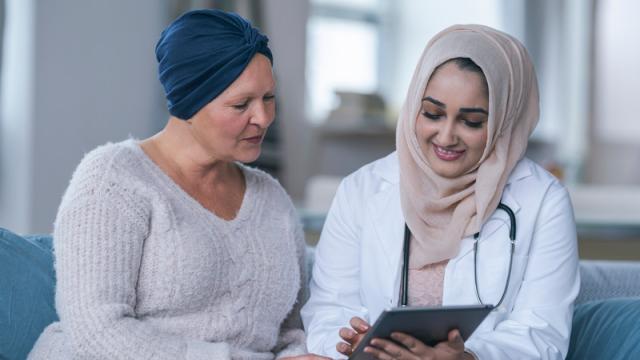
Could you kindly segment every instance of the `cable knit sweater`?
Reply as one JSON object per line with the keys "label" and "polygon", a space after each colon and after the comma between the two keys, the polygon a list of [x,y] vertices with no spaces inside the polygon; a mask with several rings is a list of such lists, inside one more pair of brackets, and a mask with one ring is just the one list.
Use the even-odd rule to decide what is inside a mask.
{"label": "cable knit sweater", "polygon": [[247,184],[242,205],[235,219],[227,222],[204,208],[177,185],[143,152],[136,140],[131,139],[120,143],[104,145],[86,155],[76,170],[61,203],[55,223],[54,240],[57,279],[56,305],[60,320],[44,330],[28,359],[171,359],[268,359],[305,353],[304,336],[298,314],[304,290],[304,245],[302,231],[292,203],[278,182],[261,171],[241,165]]}

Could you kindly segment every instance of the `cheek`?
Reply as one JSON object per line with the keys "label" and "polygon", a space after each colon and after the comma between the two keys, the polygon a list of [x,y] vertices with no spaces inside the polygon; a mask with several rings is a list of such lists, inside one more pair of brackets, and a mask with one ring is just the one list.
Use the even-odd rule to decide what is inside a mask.
{"label": "cheek", "polygon": [[482,155],[486,146],[487,141],[486,130],[484,132],[480,132],[468,135],[468,143],[469,147],[473,149],[475,157],[480,158]]}
{"label": "cheek", "polygon": [[419,117],[418,117],[416,121],[415,131],[416,135],[417,138],[421,145],[422,147],[422,144],[430,135],[433,131],[432,127],[428,122],[423,119]]}

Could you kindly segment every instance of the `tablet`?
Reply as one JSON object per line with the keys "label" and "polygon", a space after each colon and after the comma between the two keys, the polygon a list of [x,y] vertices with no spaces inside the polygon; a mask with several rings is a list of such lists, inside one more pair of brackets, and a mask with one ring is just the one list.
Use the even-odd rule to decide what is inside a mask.
{"label": "tablet", "polygon": [[381,338],[390,339],[391,332],[401,332],[406,333],[420,340],[427,345],[432,346],[447,339],[449,330],[458,329],[465,342],[494,307],[490,305],[473,305],[467,306],[419,307],[402,307],[385,310],[376,321],[353,353],[348,359],[353,360],[366,360],[374,358],[363,351],[373,338]]}

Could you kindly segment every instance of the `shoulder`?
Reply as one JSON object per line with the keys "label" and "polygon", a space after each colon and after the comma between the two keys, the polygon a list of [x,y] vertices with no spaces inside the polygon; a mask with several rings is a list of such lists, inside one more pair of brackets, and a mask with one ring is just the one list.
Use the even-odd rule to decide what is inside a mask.
{"label": "shoulder", "polygon": [[116,143],[109,143],[99,146],[93,150],[85,154],[79,164],[74,173],[73,178],[88,176],[96,176],[107,175],[112,171],[125,171],[128,169],[135,168],[140,163],[140,157],[138,153],[141,149],[136,149],[137,145],[134,139],[129,139],[124,141]]}
{"label": "shoulder", "polygon": [[137,152],[143,150],[136,148],[138,145],[134,139],[129,139],[121,142],[104,144],[85,154],[73,174],[68,187],[63,198],[63,204],[71,197],[82,195],[96,195],[106,192],[109,188],[120,187],[131,187],[125,184],[129,182],[136,170],[141,168],[140,164],[141,158]]}
{"label": "shoulder", "polygon": [[399,166],[396,151],[391,154],[367,164],[344,178],[340,187],[347,188],[351,191],[357,191],[358,193],[371,194],[379,192],[398,185],[399,181]]}
{"label": "shoulder", "polygon": [[568,192],[564,185],[553,175],[546,170],[541,166],[528,158],[524,158],[518,162],[507,181],[507,188],[512,195],[518,199],[531,201],[535,200],[542,201],[551,197],[555,197],[568,198]]}
{"label": "shoulder", "polygon": [[271,175],[260,169],[246,165],[240,164],[247,181],[248,186],[254,186],[258,197],[267,200],[273,205],[278,204],[289,208],[294,209],[293,202],[279,181]]}

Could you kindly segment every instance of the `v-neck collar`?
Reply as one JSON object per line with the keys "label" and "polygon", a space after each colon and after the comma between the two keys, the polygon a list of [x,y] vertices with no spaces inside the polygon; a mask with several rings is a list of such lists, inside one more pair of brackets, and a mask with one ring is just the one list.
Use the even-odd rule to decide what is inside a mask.
{"label": "v-neck collar", "polygon": [[235,224],[241,222],[249,216],[254,206],[254,195],[256,178],[250,169],[240,163],[236,163],[244,175],[245,189],[241,205],[236,215],[233,219],[227,220],[217,215],[212,211],[206,208],[182,188],[151,159],[144,151],[141,147],[140,141],[133,139],[127,141],[129,146],[134,149],[135,152],[153,175],[172,191],[177,194],[179,198],[192,208],[197,210],[203,217],[221,225],[233,226]]}

